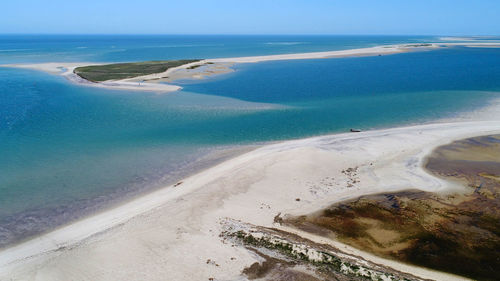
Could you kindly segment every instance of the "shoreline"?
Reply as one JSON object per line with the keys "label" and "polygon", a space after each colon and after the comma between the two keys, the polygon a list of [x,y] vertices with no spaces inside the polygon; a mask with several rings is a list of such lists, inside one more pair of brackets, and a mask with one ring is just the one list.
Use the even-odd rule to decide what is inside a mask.
{"label": "shoreline", "polygon": [[[165,83],[184,79],[202,79],[210,76],[232,72],[231,66],[238,63],[255,63],[269,61],[310,59],[321,59],[387,55],[415,51],[421,51],[437,49],[443,46],[436,43],[422,43],[420,44],[411,44],[389,45],[370,47],[365,48],[331,51],[273,55],[227,58],[205,59],[195,62],[186,64],[176,67],[170,68],[163,72],[130,78],[100,82],[96,83],[82,78],[73,72],[75,68],[84,66],[108,64],[109,63],[96,63],[76,62],[74,63],[56,62],[31,64],[14,64],[0,65],[0,67],[5,67],[22,68],[36,70],[63,76],[71,82],[78,85],[96,87],[108,89],[142,91],[162,93],[174,92],[183,88],[181,86]],[[201,71],[189,67],[200,65]]]}
{"label": "shoreline", "polygon": [[[191,79],[203,79],[210,76],[228,73],[234,71],[230,66],[240,63],[256,63],[270,61],[314,59],[322,59],[387,55],[419,51],[425,51],[458,46],[476,48],[500,48],[500,43],[490,42],[482,42],[470,41],[468,42],[445,42],[387,45],[354,49],[318,52],[314,52],[257,56],[223,58],[205,59],[195,62],[186,64],[176,67],[170,68],[163,72],[130,78],[100,82],[92,82],[82,78],[73,72],[75,68],[92,65],[110,64],[108,63],[92,63],[80,62],[70,63],[62,62],[58,63],[56,62],[29,64],[8,64],[0,65],[2,67],[22,68],[36,70],[63,76],[71,82],[78,85],[110,89],[140,91],[160,93],[174,92],[183,89],[179,85],[168,84],[176,80]],[[190,69],[190,67],[198,65],[198,69]]]}
{"label": "shoreline", "polygon": [[[39,208],[36,209],[37,213],[33,214],[31,210],[23,211],[9,215],[2,232],[7,232],[11,235],[1,237],[0,244],[0,251],[19,245],[46,234],[57,230],[78,221],[115,208],[169,185],[174,185],[185,178],[196,174],[216,165],[253,150],[260,146],[256,144],[254,145],[247,145],[234,145],[218,146],[200,149],[183,165],[167,171],[159,177],[154,178],[142,185],[135,186],[112,191],[99,197],[99,201],[88,200],[75,202],[70,208],[66,208],[63,215],[53,215],[54,209],[49,207],[47,209]],[[27,212],[33,221],[29,226],[38,230],[33,233],[16,233],[10,222],[21,220],[25,217]],[[163,184],[157,184],[161,177]],[[9,240],[4,237],[14,237],[14,239]],[[62,218],[62,216],[69,217],[68,219]],[[43,226],[39,221],[41,220],[43,221]]]}
{"label": "shoreline", "polygon": [[172,92],[180,90],[180,86],[167,84],[151,83],[142,83],[123,80],[99,82],[100,83],[92,82],[82,78],[73,72],[75,68],[90,65],[99,65],[104,63],[41,63],[39,64],[22,64],[0,65],[2,67],[22,68],[46,72],[52,74],[62,76],[72,83],[82,86],[101,88],[115,90],[130,90],[137,91],[160,92]]}
{"label": "shoreline", "polygon": [[[273,220],[277,213],[296,215],[315,211],[333,203],[366,194],[407,189],[411,185],[429,191],[444,191],[456,188],[452,183],[436,178],[422,169],[421,163],[428,153],[436,147],[457,139],[500,132],[500,127],[496,121],[476,121],[470,122],[432,124],[354,133],[338,134],[270,144],[222,163],[183,180],[181,185],[166,187],[115,208],[74,223],[16,246],[0,251],[0,276],[28,276],[37,271],[67,271],[58,266],[55,260],[68,259],[78,263],[81,254],[100,252],[101,247],[110,248],[101,256],[107,259],[114,256],[112,249],[117,249],[115,238],[126,244],[157,239],[162,241],[159,245],[175,245],[181,249],[168,251],[169,246],[159,254],[168,260],[175,259],[176,252],[181,251],[193,259],[189,265],[176,263],[176,270],[185,278],[201,258],[205,261],[207,248],[218,261],[226,256],[239,255],[231,267],[225,266],[226,272],[217,269],[218,275],[228,278],[236,274],[234,267],[240,270],[256,257],[224,246],[217,236],[221,219],[228,218],[267,227],[277,227]],[[392,268],[428,278],[439,276],[441,280],[450,275],[382,259],[375,259],[379,263],[383,263]],[[360,167],[360,182],[353,189],[345,188],[346,179],[342,179],[341,170],[352,166]],[[139,249],[129,248],[134,264],[139,260],[151,258],[152,253],[137,244]],[[336,188],[318,187],[326,177],[339,178]],[[153,237],[140,238],[136,235],[146,231]],[[158,231],[167,235],[162,238],[146,229]],[[358,255],[368,259],[374,258],[359,251]],[[167,267],[164,273],[173,274],[173,268]],[[86,269],[99,271],[95,264]],[[282,191],[265,192],[273,187]],[[208,274],[205,268],[200,268],[200,273]],[[190,256],[189,252],[196,252],[196,256]],[[179,228],[183,229],[179,239]],[[296,197],[301,199],[298,203]]]}

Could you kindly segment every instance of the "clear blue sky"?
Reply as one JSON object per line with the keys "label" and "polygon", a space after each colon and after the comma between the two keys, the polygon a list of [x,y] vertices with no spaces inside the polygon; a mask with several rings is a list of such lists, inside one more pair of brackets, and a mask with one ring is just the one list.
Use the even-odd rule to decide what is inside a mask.
{"label": "clear blue sky", "polygon": [[2,0],[0,14],[0,33],[64,33],[177,34],[389,34],[454,35],[500,35],[500,0],[341,0],[174,0],[144,0],[140,1],[122,0]]}

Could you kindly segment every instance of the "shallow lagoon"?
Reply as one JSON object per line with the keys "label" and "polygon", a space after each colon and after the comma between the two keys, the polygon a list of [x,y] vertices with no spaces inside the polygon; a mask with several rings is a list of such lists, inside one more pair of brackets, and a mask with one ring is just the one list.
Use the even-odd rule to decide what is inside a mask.
{"label": "shallow lagoon", "polygon": [[456,116],[462,112],[481,108],[498,95],[495,91],[500,88],[500,50],[496,49],[455,49],[375,57],[277,62],[237,65],[237,72],[207,80],[184,82],[185,91],[163,95],[103,90],[72,85],[60,77],[34,71],[0,68],[0,139],[0,246],[32,235],[173,182],[189,174],[240,152],[221,154],[225,149],[266,142],[346,131],[350,128],[371,129],[424,122]]}

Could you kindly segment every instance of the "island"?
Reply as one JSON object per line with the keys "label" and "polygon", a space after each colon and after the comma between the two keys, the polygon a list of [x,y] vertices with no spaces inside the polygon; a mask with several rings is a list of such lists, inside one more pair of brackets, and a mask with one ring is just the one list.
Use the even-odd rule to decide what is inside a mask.
{"label": "island", "polygon": [[[189,59],[187,60],[178,60],[156,61],[135,62],[98,65],[94,65],[77,67],[73,70],[74,73],[84,79],[94,82],[100,82],[112,80],[118,80],[132,78],[152,74],[165,72],[169,69],[201,61],[197,59]],[[195,66],[191,66],[193,70]]]}
{"label": "island", "polygon": [[[289,60],[322,59],[352,57],[389,55],[409,52],[433,50],[445,47],[462,46],[469,46],[459,43],[422,43],[415,44],[384,45],[364,48],[330,51],[258,56],[203,59],[161,60],[156,61],[108,63],[98,63],[80,62],[76,63],[64,62],[57,62],[30,64],[8,64],[0,66],[39,70],[64,76],[70,81],[81,85],[120,90],[146,91],[158,93],[165,93],[181,90],[181,86],[172,84],[175,80],[196,79],[201,79],[232,72],[234,64]],[[474,46],[490,46],[490,43],[475,43]]]}

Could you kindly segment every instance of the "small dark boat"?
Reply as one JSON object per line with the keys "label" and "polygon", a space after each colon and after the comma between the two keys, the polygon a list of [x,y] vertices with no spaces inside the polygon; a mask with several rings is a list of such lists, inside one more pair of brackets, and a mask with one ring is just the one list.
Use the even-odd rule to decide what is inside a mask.
{"label": "small dark boat", "polygon": [[352,128],[351,127],[350,132],[360,132],[362,131],[358,129],[354,129]]}

